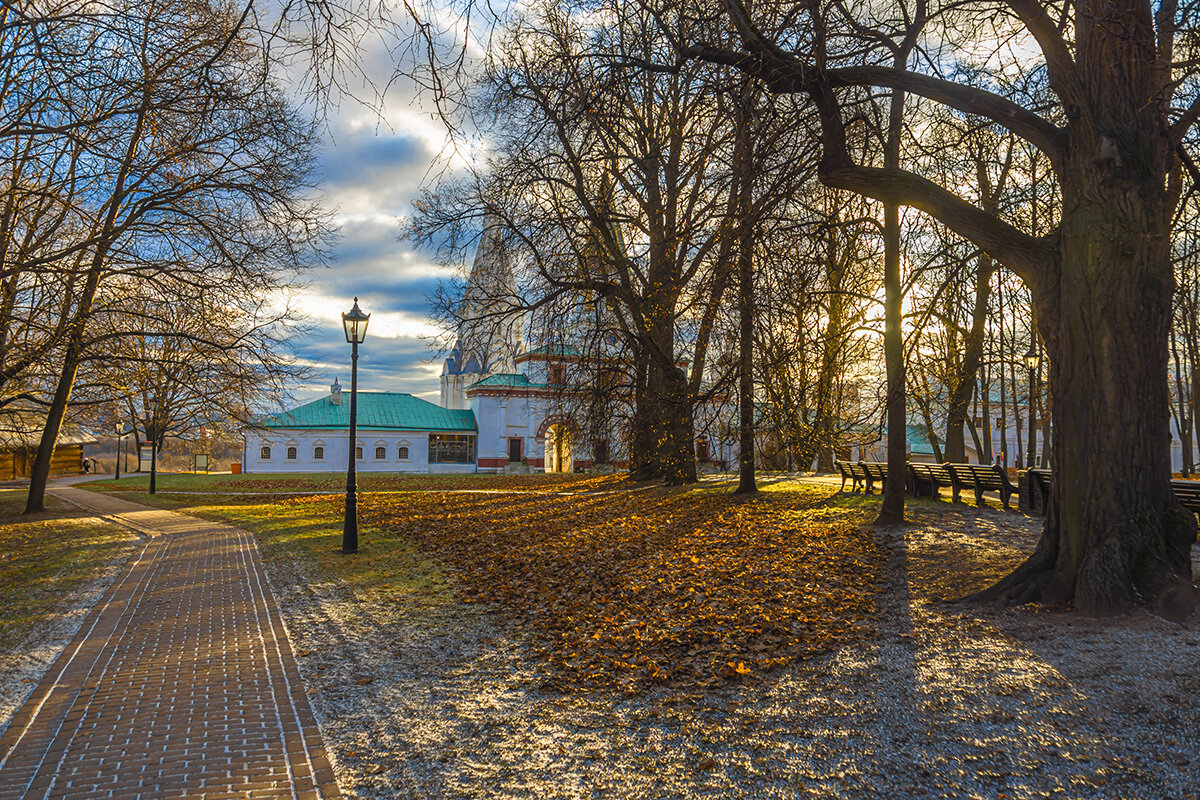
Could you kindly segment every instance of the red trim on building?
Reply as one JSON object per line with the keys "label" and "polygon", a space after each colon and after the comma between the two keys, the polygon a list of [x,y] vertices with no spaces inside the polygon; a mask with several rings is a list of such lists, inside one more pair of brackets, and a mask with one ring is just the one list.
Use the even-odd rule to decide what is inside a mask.
{"label": "red trim on building", "polygon": [[566,426],[574,436],[578,436],[580,433],[578,426],[571,418],[564,414],[551,414],[541,424],[537,430],[536,435],[537,439],[543,439],[550,426],[557,424]]}
{"label": "red trim on building", "polygon": [[481,468],[500,468],[504,467],[509,463],[507,457],[501,458],[479,458],[476,465]]}

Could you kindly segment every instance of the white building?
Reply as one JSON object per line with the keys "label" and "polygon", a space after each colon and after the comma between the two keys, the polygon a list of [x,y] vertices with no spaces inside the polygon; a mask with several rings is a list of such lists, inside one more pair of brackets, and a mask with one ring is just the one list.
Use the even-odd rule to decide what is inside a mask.
{"label": "white building", "polygon": [[[587,436],[570,409],[580,356],[572,347],[524,348],[521,315],[510,312],[514,305],[512,269],[498,225],[485,230],[459,309],[462,322],[457,342],[442,369],[440,406],[400,392],[358,392],[358,470],[400,472],[475,472],[532,471],[569,472],[602,464],[624,464],[624,438],[614,425]],[[329,396],[266,419],[243,431],[245,472],[302,472],[342,470],[346,468],[349,424],[348,405],[336,380]]]}
{"label": "white building", "polygon": [[[359,391],[357,395],[357,421],[356,466],[359,471],[414,472],[474,472],[476,468],[476,422],[471,410],[450,410],[405,393]],[[341,471],[348,465],[349,401],[343,399],[341,387],[335,380],[330,395],[261,421],[257,426],[243,430],[243,471],[251,473]]]}

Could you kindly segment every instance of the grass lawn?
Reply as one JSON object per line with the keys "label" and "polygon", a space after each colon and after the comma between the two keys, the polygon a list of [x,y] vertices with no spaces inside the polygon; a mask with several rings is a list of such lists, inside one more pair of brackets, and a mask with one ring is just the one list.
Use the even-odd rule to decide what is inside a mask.
{"label": "grass lawn", "polygon": [[[711,684],[749,679],[792,661],[828,651],[872,632],[869,622],[882,561],[872,534],[860,528],[877,510],[878,498],[838,495],[833,487],[788,481],[771,484],[755,499],[729,496],[729,488],[707,485],[686,489],[633,486],[614,476],[369,476],[360,497],[360,553],[350,558],[339,553],[343,499],[337,495],[281,496],[285,493],[335,486],[340,476],[170,476],[159,485],[196,494],[139,495],[136,501],[230,522],[256,532],[266,560],[303,559],[307,575],[338,582],[366,602],[479,602],[537,632],[542,654],[564,688],[632,687],[662,683]],[[89,483],[92,490],[126,492],[144,486],[144,477]],[[529,493],[454,493],[455,488],[530,489]],[[215,494],[236,489],[251,495]]]}
{"label": "grass lawn", "polygon": [[40,622],[59,612],[73,591],[95,578],[114,562],[128,557],[140,547],[138,537],[123,528],[101,521],[47,497],[47,511],[27,517],[22,516],[26,494],[24,489],[0,490],[0,607],[5,611],[0,617],[0,653],[7,653],[20,644]]}
{"label": "grass lawn", "polygon": [[[357,557],[349,558],[340,553],[343,512],[341,496],[332,496],[329,507],[300,505],[282,502],[281,493],[329,490],[344,486],[345,477],[334,474],[249,476],[170,474],[157,476],[157,489],[173,493],[147,495],[148,476],[133,476],[81,484],[77,487],[117,495],[134,502],[232,524],[255,533],[265,561],[302,560],[303,572],[317,580],[336,581],[361,600],[397,602],[403,598],[450,602],[448,583],[441,563],[420,551],[415,542],[401,537],[371,537],[364,527],[361,532],[362,546]],[[429,482],[422,476],[410,476],[414,491]],[[398,476],[372,476],[388,478],[386,485],[394,486]]]}

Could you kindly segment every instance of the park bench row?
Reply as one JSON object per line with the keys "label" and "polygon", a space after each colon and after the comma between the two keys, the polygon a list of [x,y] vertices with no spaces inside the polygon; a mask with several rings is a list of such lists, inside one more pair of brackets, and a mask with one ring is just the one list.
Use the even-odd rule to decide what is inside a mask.
{"label": "park bench row", "polygon": [[[1053,480],[1051,470],[1045,469],[1031,469],[1026,473],[1029,477],[1029,485],[1031,494],[1029,512],[1035,514],[1044,516]],[[1200,480],[1174,479],[1171,482],[1173,491],[1183,507],[1193,513],[1200,514]]]}
{"label": "park bench row", "polygon": [[[1010,498],[1019,491],[1009,479],[1007,473],[998,466],[947,463],[943,464],[907,462],[906,466],[905,483],[907,492],[912,496],[939,498],[941,488],[951,488],[954,502],[961,502],[961,492],[965,489],[973,490],[977,505],[983,505],[983,493],[990,491],[996,492],[1005,508],[1009,508]],[[886,484],[888,468],[885,462],[854,462],[836,461],[842,480],[842,492],[849,479],[852,491],[861,490],[867,494],[872,494],[877,483],[881,488]]]}

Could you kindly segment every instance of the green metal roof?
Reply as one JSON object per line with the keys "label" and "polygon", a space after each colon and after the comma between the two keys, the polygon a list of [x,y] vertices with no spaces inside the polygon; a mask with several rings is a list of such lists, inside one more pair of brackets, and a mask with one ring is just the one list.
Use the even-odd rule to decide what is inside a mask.
{"label": "green metal roof", "polygon": [[928,428],[923,424],[910,424],[906,426],[906,436],[911,453],[925,455],[934,455],[934,450],[929,435]]}
{"label": "green metal roof", "polygon": [[545,384],[536,384],[531,382],[525,374],[495,374],[474,383],[467,387],[468,389],[472,388],[493,386],[523,388],[545,388]]}
{"label": "green metal roof", "polygon": [[[379,429],[453,431],[475,431],[477,427],[472,410],[450,410],[405,393],[359,391],[357,395],[357,425],[359,429]],[[264,428],[349,429],[349,394],[345,393],[340,405],[334,405],[328,395],[289,411],[273,415],[258,423]]]}

